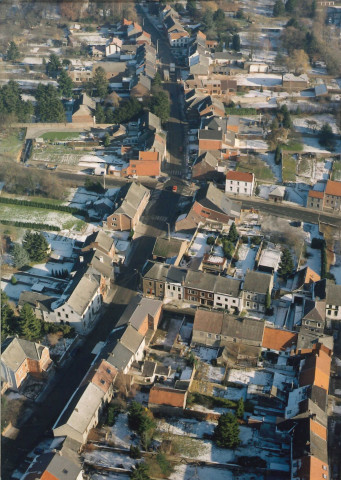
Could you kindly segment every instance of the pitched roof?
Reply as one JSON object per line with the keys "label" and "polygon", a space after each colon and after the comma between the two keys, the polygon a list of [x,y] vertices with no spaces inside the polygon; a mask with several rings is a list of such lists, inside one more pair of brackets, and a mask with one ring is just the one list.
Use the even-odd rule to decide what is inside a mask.
{"label": "pitched roof", "polygon": [[39,361],[41,357],[43,351],[46,347],[37,343],[15,337],[9,337],[2,343],[1,350],[1,361],[10,369],[15,372],[20,366],[27,358],[32,360]]}
{"label": "pitched roof", "polygon": [[107,358],[107,361],[118,370],[124,370],[127,366],[131,360],[133,356],[133,353],[125,346],[122,343],[118,342],[112,351]]}
{"label": "pitched roof", "polygon": [[163,405],[181,408],[183,408],[185,403],[186,397],[187,392],[183,390],[179,390],[167,387],[156,385],[154,385],[150,391],[149,398],[149,404]]}
{"label": "pitched roof", "polygon": [[231,278],[219,276],[216,279],[214,286],[214,292],[218,294],[228,295],[233,297],[237,297],[240,295],[241,291],[241,287],[242,281],[234,278]]}
{"label": "pitched roof", "polygon": [[244,285],[243,286],[243,290],[246,291],[261,294],[266,294],[270,288],[271,283],[272,279],[272,275],[265,273],[253,271],[247,271],[245,275]]}
{"label": "pitched roof", "polygon": [[231,170],[227,172],[226,177],[227,180],[241,181],[246,182],[252,183],[254,179],[254,175],[251,173],[246,172],[242,172],[234,171]]}
{"label": "pitched roof", "polygon": [[115,210],[115,214],[122,214],[126,215],[130,218],[134,218],[138,207],[144,197],[148,194],[149,190],[139,183],[133,182],[126,187],[127,188],[123,187],[120,192],[119,197],[121,197],[121,203],[119,207]]}
{"label": "pitched roof", "polygon": [[72,461],[69,457],[65,455],[65,451],[63,449],[63,454],[60,452],[52,453],[46,453],[38,456],[34,459],[22,478],[24,480],[32,478],[46,480],[77,480],[78,477],[81,471],[81,467]]}
{"label": "pitched roof", "polygon": [[246,341],[255,341],[261,343],[263,338],[264,328],[264,321],[260,319],[244,317],[238,318],[232,315],[224,316],[221,335],[235,338]]}
{"label": "pitched roof", "polygon": [[269,327],[265,327],[263,339],[262,343],[262,347],[277,351],[285,351],[289,348],[293,347],[297,342],[297,338],[298,334],[296,332],[292,332],[285,330],[274,328]]}
{"label": "pitched roof", "polygon": [[341,196],[341,182],[337,181],[328,180],[326,186],[325,193],[329,195],[337,196]]}
{"label": "pitched roof", "polygon": [[224,315],[223,312],[217,312],[198,309],[195,314],[193,327],[193,331],[197,330],[198,331],[203,331],[208,333],[219,334],[221,333]]}
{"label": "pitched roof", "polygon": [[300,386],[309,385],[315,385],[325,389],[328,393],[329,387],[330,376],[331,360],[331,356],[322,348],[317,349],[319,350],[314,349],[306,359],[303,365],[299,376],[299,380]]}
{"label": "pitched roof", "polygon": [[198,290],[208,291],[209,292],[213,292],[215,283],[217,277],[211,274],[199,271],[188,270],[184,283],[184,286],[188,288],[194,288]]}
{"label": "pitched roof", "polygon": [[42,294],[42,293],[30,291],[22,291],[19,298],[18,306],[22,306],[28,303],[32,308],[36,308],[38,305],[41,310],[47,312],[51,312],[51,304],[57,299],[51,296]]}
{"label": "pitched roof", "polygon": [[133,326],[136,330],[140,330],[139,329],[148,314],[153,317],[157,315],[162,306],[162,301],[150,298],[143,297],[137,294],[129,303],[123,313],[118,322],[116,326],[118,327],[129,324]]}
{"label": "pitched roof", "polygon": [[101,230],[97,232],[94,232],[86,238],[85,242],[84,243],[83,248],[93,243],[97,243],[99,248],[105,251],[105,252],[109,252],[111,249],[114,243],[114,239],[105,233],[105,232]]}
{"label": "pitched roof", "polygon": [[94,296],[99,287],[99,282],[96,276],[85,274],[81,279],[76,286],[70,296],[66,302],[77,314],[82,315],[85,311],[88,306],[90,301]]}
{"label": "pitched roof", "polygon": [[[293,431],[293,455],[295,459],[310,455],[311,455],[326,463],[328,462],[327,443],[323,436],[323,431],[325,427],[320,427],[315,425],[316,422],[309,418],[305,418],[303,419],[295,420],[296,424],[295,428]],[[313,421],[314,425],[311,425]]]}
{"label": "pitched roof", "polygon": [[115,380],[117,374],[117,370],[105,360],[103,358],[100,362],[95,364],[95,365],[88,373],[85,381],[88,381],[92,383],[102,390],[105,394]]}
{"label": "pitched roof", "polygon": [[173,238],[158,237],[155,242],[153,250],[152,255],[157,257],[168,258],[174,257],[178,255],[182,246],[185,240],[181,239]]}
{"label": "pitched roof", "polygon": [[144,339],[144,336],[138,332],[135,328],[130,325],[128,325],[124,332],[119,341],[121,343],[127,348],[134,354],[136,354],[136,353],[140,347]]}
{"label": "pitched roof", "polygon": [[215,211],[228,215],[236,216],[240,216],[240,204],[235,202],[230,199],[221,191],[211,183],[199,189],[194,199],[203,206]]}
{"label": "pitched roof", "polygon": [[341,285],[327,284],[326,289],[326,304],[329,305],[333,305],[340,306],[341,304]]}
{"label": "pitched roof", "polygon": [[218,164],[218,160],[217,159],[211,152],[207,151],[206,152],[197,157],[197,158],[194,163],[194,165],[196,165],[202,162],[207,164],[213,168],[215,169],[216,168]]}
{"label": "pitched roof", "polygon": [[309,190],[308,196],[313,198],[317,198],[322,199],[324,198],[324,192],[317,191],[313,190]]}
{"label": "pitched roof", "polygon": [[139,160],[148,161],[158,161],[159,155],[159,153],[158,152],[150,151],[139,151]]}
{"label": "pitched roof", "polygon": [[303,319],[306,320],[310,320],[318,322],[324,323],[326,315],[325,312],[325,302],[323,301],[315,301],[307,299],[306,299],[304,307],[304,315]]}

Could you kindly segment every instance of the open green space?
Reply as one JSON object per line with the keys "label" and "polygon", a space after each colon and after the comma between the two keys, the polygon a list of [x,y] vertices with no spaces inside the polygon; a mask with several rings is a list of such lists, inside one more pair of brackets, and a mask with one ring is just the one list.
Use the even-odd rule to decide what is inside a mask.
{"label": "open green space", "polygon": [[25,137],[25,129],[13,128],[7,130],[0,133],[0,158],[10,160],[17,160],[17,158],[23,145]]}
{"label": "open green space", "polygon": [[250,157],[243,159],[239,160],[236,169],[237,171],[254,173],[255,176],[258,181],[262,181],[271,182],[275,180],[273,173],[269,166],[263,161],[258,158],[254,157]]}
{"label": "open green space", "polygon": [[341,181],[341,161],[337,160],[336,159],[333,163],[331,179],[337,181]]}
{"label": "open green space", "polygon": [[12,198],[18,200],[24,200],[32,202],[40,202],[49,205],[55,205],[59,206],[64,204],[66,203],[62,200],[44,197],[38,196],[22,196],[15,194],[9,194],[5,192],[3,192],[1,197]]}
{"label": "open green space", "polygon": [[295,159],[291,156],[283,153],[282,158],[282,174],[283,182],[295,182],[296,180],[296,163]]}
{"label": "open green space", "polygon": [[280,147],[283,150],[293,152],[299,152],[303,151],[303,143],[299,141],[296,139],[292,139],[286,144],[281,144]]}
{"label": "open green space", "polygon": [[52,140],[50,141],[59,140],[71,140],[79,137],[80,133],[81,132],[46,132],[48,133],[44,133],[41,137],[45,140]]}
{"label": "open green space", "polygon": [[76,217],[69,213],[50,210],[49,209],[33,208],[27,206],[2,204],[0,210],[0,220],[34,223],[45,224],[57,226],[61,229],[73,229],[79,231],[81,231],[86,224],[83,220]]}

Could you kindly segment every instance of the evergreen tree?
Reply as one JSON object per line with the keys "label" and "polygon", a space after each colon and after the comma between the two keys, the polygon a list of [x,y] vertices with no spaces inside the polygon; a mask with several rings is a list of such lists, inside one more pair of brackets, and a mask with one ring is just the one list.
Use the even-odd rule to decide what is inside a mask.
{"label": "evergreen tree", "polygon": [[168,120],[170,113],[170,103],[169,98],[166,92],[164,91],[159,91],[153,95],[151,102],[150,107],[151,112],[158,116],[161,120],[163,124],[164,123]]}
{"label": "evergreen tree", "polygon": [[329,124],[325,123],[322,127],[318,135],[319,139],[319,143],[330,150],[334,150],[335,146],[335,137],[332,128]]}
{"label": "evergreen tree", "polygon": [[58,81],[58,89],[62,97],[69,98],[72,96],[73,86],[73,81],[64,69],[62,69],[59,76]]}
{"label": "evergreen tree", "polygon": [[240,51],[241,45],[240,38],[239,34],[234,34],[232,38],[232,46],[233,50],[238,51]]}
{"label": "evergreen tree", "polygon": [[14,265],[18,268],[20,269],[24,266],[29,264],[30,260],[28,253],[22,246],[18,244],[14,244],[12,251],[12,253],[14,260]]}
{"label": "evergreen tree", "polygon": [[63,105],[59,98],[59,92],[54,86],[50,85],[45,85],[39,84],[35,94],[37,101],[36,110],[36,114],[41,122],[65,122],[65,113]]}
{"label": "evergreen tree", "polygon": [[108,132],[106,132],[103,143],[105,147],[109,147],[110,145],[110,137]]}
{"label": "evergreen tree", "polygon": [[49,77],[56,78],[61,70],[62,66],[60,62],[59,58],[56,54],[52,53],[49,58],[49,60],[46,66],[46,73]]}
{"label": "evergreen tree", "polygon": [[282,123],[284,128],[289,129],[291,128],[292,124],[291,116],[289,111],[286,105],[283,105],[280,109],[280,113],[282,114],[283,118]]}
{"label": "evergreen tree", "polygon": [[276,17],[281,16],[285,14],[285,6],[282,0],[276,0],[276,1],[273,8],[273,16]]}
{"label": "evergreen tree", "polygon": [[42,233],[26,231],[23,241],[23,247],[27,252],[29,256],[30,260],[37,262],[44,260],[46,257],[49,249],[49,245],[46,239]]}
{"label": "evergreen tree", "polygon": [[103,108],[101,104],[97,102],[95,115],[96,121],[96,123],[99,124],[106,123],[106,116]]}
{"label": "evergreen tree", "polygon": [[285,4],[285,10],[289,13],[293,13],[296,7],[297,1],[298,0],[287,0]]}
{"label": "evergreen tree", "polygon": [[33,106],[31,102],[27,101],[23,101],[21,97],[21,91],[18,83],[12,80],[11,80],[1,88],[0,86],[0,114],[4,117],[12,114],[17,121],[24,122],[28,121],[33,113]]}
{"label": "evergreen tree", "polygon": [[279,266],[278,273],[279,275],[286,279],[292,273],[294,268],[294,264],[291,252],[288,248],[284,248],[282,252],[281,259]]}
{"label": "evergreen tree", "polygon": [[7,295],[1,290],[1,339],[2,341],[6,338],[16,333],[17,329],[17,324],[13,309],[10,307]]}
{"label": "evergreen tree", "polygon": [[229,240],[228,239],[224,239],[222,243],[222,247],[226,258],[231,259],[233,255],[235,248],[234,244]]}
{"label": "evergreen tree", "polygon": [[222,448],[236,448],[240,444],[239,433],[239,426],[236,418],[233,414],[229,413],[225,413],[219,417],[218,424],[215,428],[213,437],[217,445]]}
{"label": "evergreen tree", "polygon": [[18,47],[14,41],[11,41],[8,48],[6,52],[6,59],[9,61],[16,61],[19,59],[20,55],[20,53]]}
{"label": "evergreen tree", "polygon": [[231,225],[227,238],[227,239],[233,243],[234,243],[238,240],[239,236],[239,235],[236,228],[235,222],[234,221]]}
{"label": "evergreen tree", "polygon": [[281,149],[279,144],[278,144],[275,151],[275,156],[274,160],[276,165],[279,165],[281,160]]}
{"label": "evergreen tree", "polygon": [[26,339],[35,341],[41,337],[42,331],[42,323],[34,314],[33,310],[29,304],[25,304],[22,308],[20,312],[19,323],[20,327],[21,335],[25,337]]}
{"label": "evergreen tree", "polygon": [[150,480],[150,476],[148,475],[149,469],[148,465],[144,462],[136,464],[130,475],[130,479],[133,480]]}
{"label": "evergreen tree", "polygon": [[105,70],[101,67],[97,67],[94,74],[93,79],[93,85],[97,92],[97,95],[101,98],[105,98],[108,93],[108,89],[109,83],[106,77]]}
{"label": "evergreen tree", "polygon": [[190,16],[194,16],[196,13],[196,1],[194,0],[187,0],[186,7],[187,10]]}
{"label": "evergreen tree", "polygon": [[267,311],[270,309],[271,305],[271,296],[269,290],[270,289],[267,289],[265,303],[265,307]]}
{"label": "evergreen tree", "polygon": [[161,86],[162,81],[160,73],[157,71],[152,82],[152,85],[155,86]]}
{"label": "evergreen tree", "polygon": [[242,397],[238,400],[236,411],[236,417],[240,419],[242,419],[244,414],[244,401]]}

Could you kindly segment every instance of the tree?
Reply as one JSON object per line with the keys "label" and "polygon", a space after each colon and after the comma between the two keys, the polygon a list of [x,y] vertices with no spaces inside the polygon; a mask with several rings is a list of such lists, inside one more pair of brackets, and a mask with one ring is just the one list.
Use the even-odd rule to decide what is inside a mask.
{"label": "tree", "polygon": [[52,53],[49,58],[49,60],[46,66],[46,73],[49,77],[56,78],[57,78],[58,75],[62,68],[59,58],[57,55]]}
{"label": "tree", "polygon": [[309,69],[309,58],[308,56],[303,49],[296,50],[296,49],[291,52],[291,53],[286,62],[288,67],[290,71],[293,71],[296,75],[304,73]]}
{"label": "tree", "polygon": [[109,147],[110,145],[110,136],[108,132],[105,133],[105,134],[103,143],[105,147]]}
{"label": "tree", "polygon": [[150,476],[148,475],[149,471],[149,467],[146,463],[142,462],[143,463],[136,464],[130,475],[131,480],[150,480]]}
{"label": "tree", "polygon": [[152,413],[148,409],[143,407],[140,403],[133,401],[129,407],[128,416],[128,422],[130,428],[138,433],[141,439],[141,443],[145,449],[149,446],[151,440],[156,426],[153,417]]}
{"label": "tree", "polygon": [[8,48],[6,52],[6,59],[9,61],[17,61],[20,57],[20,52],[18,48],[18,47],[14,41],[11,41]]}
{"label": "tree", "polygon": [[196,8],[196,1],[194,0],[188,0],[186,4],[186,9],[188,12],[190,16],[195,16],[197,11]]}
{"label": "tree", "polygon": [[239,236],[238,232],[236,228],[235,222],[234,221],[231,225],[227,238],[227,239],[233,243],[234,243],[238,240]]}
{"label": "tree", "polygon": [[157,71],[152,82],[152,85],[155,86],[161,86],[162,81],[160,73]]}
{"label": "tree", "polygon": [[325,123],[322,127],[318,134],[319,142],[320,144],[330,150],[334,150],[336,141],[335,142],[335,137],[332,128],[329,124]]}
{"label": "tree", "polygon": [[295,9],[297,4],[297,0],[287,0],[285,4],[285,10],[289,13],[293,13]]}
{"label": "tree", "polygon": [[271,296],[269,290],[270,289],[267,289],[265,301],[265,307],[267,312],[270,309],[271,305]]}
{"label": "tree", "polygon": [[29,256],[30,260],[37,262],[41,261],[46,259],[47,254],[49,250],[49,245],[46,239],[42,233],[26,231],[23,241],[23,247],[27,252]]}
{"label": "tree", "polygon": [[12,254],[14,259],[14,263],[16,267],[20,269],[24,266],[29,264],[30,260],[29,256],[27,252],[22,246],[18,244],[14,244],[12,251]]}
{"label": "tree", "polygon": [[288,248],[284,248],[282,252],[281,259],[279,266],[278,273],[283,278],[287,279],[289,275],[293,272],[294,266],[294,264],[291,252]]}
{"label": "tree", "polygon": [[50,85],[45,85],[39,84],[36,92],[35,96],[37,100],[36,111],[37,116],[41,122],[65,122],[65,112],[63,104],[59,98],[59,92],[54,86]]}
{"label": "tree", "polygon": [[279,143],[276,147],[275,153],[275,157],[274,160],[276,165],[279,165],[281,160],[281,149]]}
{"label": "tree", "polygon": [[164,123],[168,120],[170,113],[170,103],[168,95],[165,91],[161,90],[161,91],[154,93],[154,94],[151,100],[150,107],[151,112],[158,116],[161,120],[162,123]]}
{"label": "tree", "polygon": [[2,341],[7,337],[12,335],[16,333],[17,329],[17,323],[16,318],[14,315],[14,310],[10,307],[7,295],[1,290],[1,339]]}
{"label": "tree", "polygon": [[224,239],[222,245],[223,250],[226,257],[226,258],[231,259],[233,255],[235,248],[234,244],[229,240],[228,239]]}
{"label": "tree", "polygon": [[292,125],[292,122],[290,113],[286,105],[282,105],[277,115],[277,116],[282,123],[283,127],[283,128],[290,129]]}
{"label": "tree", "polygon": [[236,418],[233,414],[229,413],[225,413],[220,416],[218,421],[218,425],[215,427],[213,436],[214,440],[219,447],[224,448],[236,448],[240,444],[239,433],[239,426]]}
{"label": "tree", "polygon": [[106,75],[105,70],[101,67],[97,67],[93,76],[93,85],[94,87],[97,91],[97,95],[102,98],[106,97],[108,93],[108,89],[109,83],[106,77]]}
{"label": "tree", "polygon": [[234,34],[232,38],[232,46],[233,50],[238,51],[240,51],[241,46],[240,37],[238,34]]}
{"label": "tree", "polygon": [[11,116],[13,121],[17,121],[24,122],[28,121],[33,113],[33,106],[31,102],[27,101],[23,101],[21,95],[21,90],[18,83],[12,80],[11,80],[1,88],[0,86],[0,115],[5,119],[5,123],[9,124],[9,119]]}
{"label": "tree", "polygon": [[64,69],[62,69],[59,76],[58,81],[58,89],[62,97],[69,98],[72,96],[73,86],[73,82],[71,78]]}
{"label": "tree", "polygon": [[285,14],[285,6],[282,0],[276,0],[276,1],[273,8],[273,16],[276,17],[281,16]]}
{"label": "tree", "polygon": [[41,337],[42,331],[42,322],[35,316],[32,308],[29,304],[25,304],[22,308],[20,312],[19,323],[21,334],[23,336],[29,340],[37,340]]}
{"label": "tree", "polygon": [[106,116],[103,108],[101,104],[97,102],[95,115],[96,121],[96,123],[99,124],[106,123]]}
{"label": "tree", "polygon": [[127,101],[122,103],[119,108],[115,110],[112,117],[113,123],[124,123],[129,121],[140,115],[142,108],[142,104],[136,98],[132,98]]}
{"label": "tree", "polygon": [[236,417],[240,419],[242,419],[244,414],[244,401],[242,397],[238,400],[236,411]]}

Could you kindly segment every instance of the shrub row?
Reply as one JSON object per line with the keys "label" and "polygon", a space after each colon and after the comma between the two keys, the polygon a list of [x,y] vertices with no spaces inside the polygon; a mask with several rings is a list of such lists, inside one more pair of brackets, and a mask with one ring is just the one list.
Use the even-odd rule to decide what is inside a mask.
{"label": "shrub row", "polygon": [[17,221],[4,220],[0,220],[0,224],[26,228],[40,230],[56,231],[60,231],[60,227],[52,225],[40,223],[25,222]]}
{"label": "shrub row", "polygon": [[4,197],[0,197],[0,203],[19,205],[46,209],[65,212],[73,214],[86,215],[86,211],[67,206],[59,205],[55,205],[41,202],[10,198]]}

